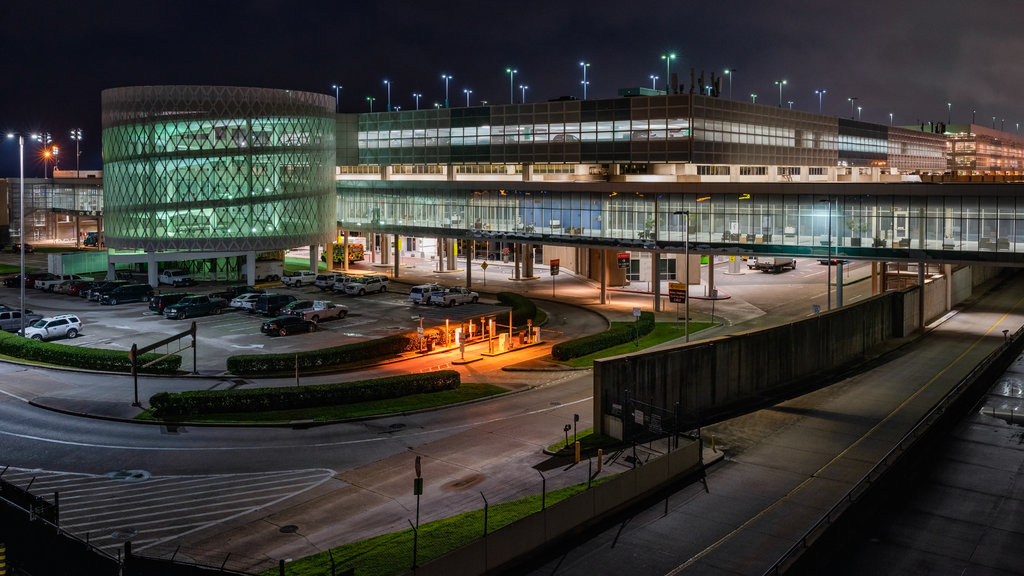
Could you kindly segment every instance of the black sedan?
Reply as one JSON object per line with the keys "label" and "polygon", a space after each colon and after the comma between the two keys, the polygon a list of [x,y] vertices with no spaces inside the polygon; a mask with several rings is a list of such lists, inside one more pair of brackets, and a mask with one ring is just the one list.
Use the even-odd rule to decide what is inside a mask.
{"label": "black sedan", "polygon": [[317,324],[300,316],[290,315],[283,315],[274,318],[262,324],[261,328],[261,332],[272,336],[278,335],[283,336],[294,333],[307,333],[317,330]]}

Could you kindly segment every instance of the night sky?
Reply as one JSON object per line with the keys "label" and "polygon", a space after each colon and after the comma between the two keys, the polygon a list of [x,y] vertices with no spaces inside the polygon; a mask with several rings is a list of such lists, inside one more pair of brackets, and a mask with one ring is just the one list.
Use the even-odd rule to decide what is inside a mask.
{"label": "night sky", "polygon": [[[367,96],[375,97],[374,112],[387,107],[386,79],[391,81],[391,104],[408,110],[415,108],[414,92],[422,93],[421,109],[444,101],[443,73],[453,76],[449,88],[451,106],[466,106],[465,89],[472,90],[471,103],[506,104],[510,97],[508,67],[516,68],[514,95],[518,102],[525,83],[527,102],[582,95],[582,61],[589,62],[587,98],[614,98],[621,87],[652,86],[652,74],[664,86],[665,66],[661,54],[677,53],[671,68],[688,87],[690,67],[718,74],[733,68],[732,97],[777,106],[780,98],[775,81],[784,78],[783,106],[817,112],[819,88],[827,91],[822,100],[824,114],[851,117],[850,97],[856,97],[864,121],[888,124],[891,112],[897,125],[946,121],[950,101],[952,123],[967,123],[976,109],[976,123],[1014,131],[1024,119],[1024,32],[1024,3],[1017,0],[868,0],[841,2],[829,0],[709,0],[702,2],[651,0],[569,2],[564,0],[355,2],[343,0],[171,1],[4,1],[0,5],[0,55],[4,76],[0,107],[0,130],[49,131],[62,149],[61,169],[74,169],[74,144],[67,136],[72,127],[83,129],[81,169],[100,169],[100,93],[106,88],[137,85],[206,84],[273,87],[335,94],[331,84],[341,84],[341,111],[368,112]],[[17,176],[17,145],[6,139],[0,150],[0,176]],[[26,146],[26,176],[42,176],[37,147]],[[721,97],[729,98],[730,84],[725,80]]]}

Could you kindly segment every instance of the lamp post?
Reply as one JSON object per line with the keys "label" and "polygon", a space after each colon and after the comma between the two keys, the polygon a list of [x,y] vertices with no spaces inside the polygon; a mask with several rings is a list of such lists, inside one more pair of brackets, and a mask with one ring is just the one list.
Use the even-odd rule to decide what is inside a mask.
{"label": "lamp post", "polygon": [[672,53],[665,55],[661,55],[661,59],[665,61],[666,67],[666,95],[672,94],[671,93],[670,64],[672,60],[676,59],[676,53]]}
{"label": "lamp post", "polygon": [[684,277],[685,275],[684,285],[686,286],[684,304],[684,322],[685,342],[689,342],[689,303],[690,299],[689,292],[689,252],[688,248],[689,242],[688,226],[689,222],[689,210],[675,211],[673,214],[682,215],[684,219]]}
{"label": "lamp post", "polygon": [[332,87],[334,89],[336,96],[336,114],[340,109],[340,92],[341,86],[337,84],[333,84]]}
{"label": "lamp post", "polygon": [[373,103],[375,99],[374,97],[369,96],[365,98],[369,104],[369,112],[373,113]]}
{"label": "lamp post", "polygon": [[729,77],[729,95],[730,101],[733,97],[733,92],[732,88],[733,84],[733,79],[736,69],[726,69],[723,73]]}
{"label": "lamp post", "polygon": [[831,199],[827,197],[823,200],[818,201],[827,203],[827,279],[826,283],[827,305],[827,310],[831,311],[831,284],[832,286],[831,272],[833,263],[831,257],[832,231],[832,208]]}
{"label": "lamp post", "polygon": [[894,125],[893,124],[893,113],[890,112],[889,114],[890,120],[890,126]]}
{"label": "lamp post", "polygon": [[859,122],[861,120],[862,108],[861,106],[857,106],[857,118]]}
{"label": "lamp post", "polygon": [[849,97],[848,100],[850,102],[851,106],[851,119],[855,118],[854,117],[855,103],[857,99],[858,101],[858,97]]}
{"label": "lamp post", "polygon": [[793,107],[794,101],[790,101],[792,100],[788,101],[787,102],[789,106],[789,109],[792,109]]}
{"label": "lamp post", "polygon": [[80,176],[80,151],[79,144],[82,137],[82,129],[72,129],[70,132],[70,138],[75,141],[76,147],[76,178]]}
{"label": "lamp post", "polygon": [[445,96],[444,107],[449,109],[449,82],[452,78],[452,76],[443,74],[441,77],[445,82]]}
{"label": "lamp post", "polygon": [[756,99],[758,95],[755,93],[751,93],[750,95],[752,103],[756,104]]}
{"label": "lamp post", "polygon": [[412,96],[414,97],[415,101],[415,109],[419,111],[419,100],[422,96],[422,94],[418,93],[413,93]]}
{"label": "lamp post", "polygon": [[521,91],[521,103],[525,103],[525,93],[529,86],[525,85],[520,85],[519,87]]}
{"label": "lamp post", "polygon": [[[20,290],[20,329],[19,334],[24,336],[25,322],[25,250],[24,227],[24,134],[18,133],[9,133],[7,138],[13,138],[17,136],[19,144],[19,230],[20,255],[19,266],[20,274],[19,278]],[[34,134],[31,138],[38,139]]]}
{"label": "lamp post", "polygon": [[389,80],[386,79],[383,81],[387,88],[387,111],[391,112],[391,84]]}
{"label": "lamp post", "polygon": [[649,77],[652,81],[652,90],[656,90],[656,85],[657,81],[660,77],[656,75],[650,75]]}
{"label": "lamp post", "polygon": [[591,64],[584,61],[580,61],[579,64],[582,68],[583,76],[582,84],[583,88],[583,100],[587,100],[587,89],[588,83],[586,79],[586,75],[587,69]]}
{"label": "lamp post", "polygon": [[947,125],[951,123],[951,102],[947,102]]}
{"label": "lamp post", "polygon": [[815,94],[818,95],[819,99],[819,115],[823,114],[822,113],[822,100],[823,96],[827,91],[824,89],[818,89],[820,90],[815,90]]}
{"label": "lamp post", "polygon": [[465,93],[466,97],[466,106],[469,107],[470,105],[470,95],[472,94],[472,90],[468,89],[464,89],[463,92]]}
{"label": "lamp post", "polygon": [[514,76],[517,72],[517,70],[510,68],[506,68],[506,73],[508,73],[510,78],[510,104],[514,104]]}
{"label": "lamp post", "polygon": [[783,85],[787,84],[787,80],[783,79],[782,80],[778,80],[774,82],[779,88],[779,106],[781,109],[783,100],[782,101],[783,89]]}

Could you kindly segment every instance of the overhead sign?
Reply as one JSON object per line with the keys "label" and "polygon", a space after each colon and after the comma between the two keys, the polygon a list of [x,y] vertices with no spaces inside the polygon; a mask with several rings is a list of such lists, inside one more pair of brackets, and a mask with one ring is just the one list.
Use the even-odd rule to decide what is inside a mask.
{"label": "overhead sign", "polygon": [[630,265],[630,253],[617,253],[617,267],[620,269],[628,269]]}
{"label": "overhead sign", "polygon": [[669,282],[669,301],[675,303],[682,303],[686,301],[686,289],[687,287],[685,283],[673,282]]}
{"label": "overhead sign", "polygon": [[559,259],[552,259],[549,264],[550,268],[550,275],[553,276],[558,275],[559,271],[559,267],[560,261]]}

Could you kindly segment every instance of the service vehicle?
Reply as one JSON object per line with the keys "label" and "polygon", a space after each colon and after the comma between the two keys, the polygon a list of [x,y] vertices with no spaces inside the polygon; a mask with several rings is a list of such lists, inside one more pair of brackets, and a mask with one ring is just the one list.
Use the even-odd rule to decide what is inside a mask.
{"label": "service vehicle", "polygon": [[58,275],[52,275],[49,277],[35,280],[33,287],[39,290],[53,292],[55,287],[63,282],[70,280],[81,280],[84,278],[76,274],[60,274]]}
{"label": "service vehicle", "polygon": [[218,298],[212,298],[206,295],[194,295],[183,298],[175,304],[165,307],[164,314],[165,318],[183,319],[190,317],[204,316],[211,314],[215,315],[220,313],[227,304],[226,300]]}
{"label": "service vehicle", "polygon": [[65,337],[73,340],[79,333],[83,325],[77,315],[71,314],[64,314],[51,317],[45,317],[26,327],[23,336],[38,340],[48,340]]}
{"label": "service vehicle", "polygon": [[300,316],[292,315],[284,315],[273,318],[262,324],[261,329],[262,333],[273,336],[284,336],[298,332],[311,332],[317,329],[317,324]]}
{"label": "service vehicle", "polygon": [[328,301],[319,301],[311,301],[309,306],[298,308],[282,309],[282,313],[286,313],[302,317],[315,323],[325,320],[332,319],[342,319],[348,314],[348,307]]}
{"label": "service vehicle", "polygon": [[292,287],[300,287],[304,284],[314,284],[318,273],[307,270],[298,270],[300,271],[295,271],[284,277],[281,280],[284,285]]}
{"label": "service vehicle", "polygon": [[378,274],[373,274],[354,278],[344,285],[344,291],[350,295],[364,295],[368,292],[373,292],[382,293],[387,291],[391,280],[386,275]]}
{"label": "service vehicle", "polygon": [[434,305],[451,307],[451,306],[469,303],[476,303],[479,298],[479,294],[464,287],[452,287],[442,291],[432,292],[429,303]]}
{"label": "service vehicle", "polygon": [[778,273],[788,268],[795,269],[797,261],[793,258],[783,257],[758,257],[755,268],[764,272]]}
{"label": "service vehicle", "polygon": [[94,231],[89,231],[83,241],[83,245],[88,247],[92,247],[103,246],[104,244],[100,238],[98,232]]}
{"label": "service vehicle", "polygon": [[447,289],[446,288],[436,283],[413,286],[410,290],[409,300],[415,305],[423,304],[426,305],[430,303],[431,295],[435,292],[441,292]]}
{"label": "service vehicle", "polygon": [[[364,244],[348,244],[349,256],[349,263],[351,263],[364,260]],[[341,266],[344,258],[344,248],[342,244],[334,243],[332,251],[334,266]],[[321,253],[320,260],[326,263],[326,253]]]}
{"label": "service vehicle", "polygon": [[180,269],[166,269],[159,275],[158,280],[159,284],[168,284],[176,287],[193,285],[195,282],[188,271]]}

